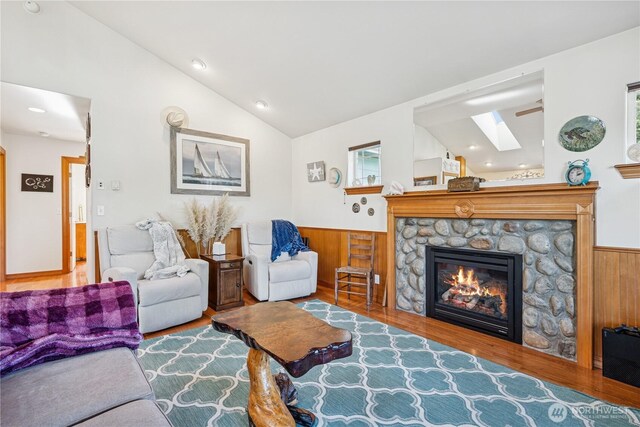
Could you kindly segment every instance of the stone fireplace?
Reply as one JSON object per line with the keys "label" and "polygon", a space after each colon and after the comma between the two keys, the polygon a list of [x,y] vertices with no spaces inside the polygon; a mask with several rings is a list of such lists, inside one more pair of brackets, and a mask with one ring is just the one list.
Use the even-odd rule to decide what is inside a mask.
{"label": "stone fireplace", "polygon": [[[466,320],[461,324],[482,331],[480,324],[495,320],[484,332],[519,342],[519,336],[524,345],[551,354],[574,360],[576,355],[575,266],[574,246],[575,221],[411,218],[396,218],[396,304],[399,309],[440,319],[459,316],[462,304],[472,305],[478,315],[472,315],[478,322]],[[429,289],[429,279],[434,282],[440,278],[440,289],[451,292],[446,296],[451,308],[457,308],[451,317],[446,315],[447,307],[441,307],[439,315],[435,309],[438,304],[437,290]],[[509,294],[495,282],[508,282],[508,263],[520,270],[511,273],[522,277],[521,286],[514,290],[518,295]],[[449,248],[439,260],[446,261],[446,255],[462,248],[462,260],[434,263],[429,260],[439,248]],[[508,330],[508,324],[498,328],[499,320],[518,320],[522,318],[520,331]],[[463,266],[461,284],[456,278],[454,284],[447,287],[448,278],[435,275],[458,275],[458,268]],[[511,316],[488,315],[491,304],[501,310],[511,310]],[[487,307],[477,307],[480,300],[475,294],[491,293],[480,302]],[[457,296],[457,303],[450,294],[463,292],[472,295]],[[447,264],[443,272],[434,271],[438,264]],[[473,281],[482,289],[472,293]],[[474,280],[467,280],[475,265]],[[504,265],[497,265],[501,259]]]}
{"label": "stone fireplace", "polygon": [[[387,279],[388,308],[448,321],[480,331],[488,323],[484,332],[505,338],[536,350],[575,361],[581,366],[591,368],[593,360],[593,275],[594,207],[597,182],[571,188],[563,184],[530,185],[486,188],[470,193],[451,193],[440,190],[408,193],[395,196],[386,196],[388,220],[387,262],[390,267]],[[464,259],[471,250],[475,256],[489,256],[488,261],[477,260],[474,267]],[[521,274],[521,288],[509,288],[510,275]],[[504,258],[517,268],[508,274]],[[452,252],[464,255],[462,259],[446,258]]]}

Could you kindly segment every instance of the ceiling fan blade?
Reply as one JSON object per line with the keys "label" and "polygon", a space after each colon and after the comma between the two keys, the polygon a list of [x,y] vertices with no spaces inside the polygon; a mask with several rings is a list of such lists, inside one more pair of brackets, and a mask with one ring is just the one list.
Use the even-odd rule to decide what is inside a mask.
{"label": "ceiling fan blade", "polygon": [[537,107],[520,111],[515,113],[516,118],[517,117],[520,117],[525,115],[537,112],[541,112],[544,111],[544,107],[540,106],[538,107]]}

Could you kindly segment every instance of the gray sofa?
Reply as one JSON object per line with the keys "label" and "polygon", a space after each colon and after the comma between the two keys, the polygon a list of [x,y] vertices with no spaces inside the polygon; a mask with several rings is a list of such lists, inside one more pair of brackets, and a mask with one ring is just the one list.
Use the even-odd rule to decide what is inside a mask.
{"label": "gray sofa", "polygon": [[0,379],[0,422],[3,427],[69,426],[74,425],[87,427],[110,426],[126,427],[161,426],[172,426],[156,404],[154,394],[135,355],[127,348],[116,348],[54,361],[27,368],[5,376]]}

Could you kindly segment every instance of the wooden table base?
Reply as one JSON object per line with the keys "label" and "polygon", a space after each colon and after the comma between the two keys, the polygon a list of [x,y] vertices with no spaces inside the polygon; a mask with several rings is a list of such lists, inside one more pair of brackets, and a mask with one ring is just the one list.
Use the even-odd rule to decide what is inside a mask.
{"label": "wooden table base", "polygon": [[249,398],[247,410],[250,424],[258,427],[287,426],[295,427],[295,422],[287,407],[281,398],[279,389],[271,372],[269,356],[263,351],[250,348],[247,360],[247,365],[250,382]]}
{"label": "wooden table base", "polygon": [[299,426],[312,427],[317,425],[317,420],[314,414],[304,409],[294,406],[297,402],[297,391],[290,379],[285,373],[280,373],[275,376],[271,374],[269,356],[261,350],[250,349],[247,362],[250,383],[248,411],[249,426]]}

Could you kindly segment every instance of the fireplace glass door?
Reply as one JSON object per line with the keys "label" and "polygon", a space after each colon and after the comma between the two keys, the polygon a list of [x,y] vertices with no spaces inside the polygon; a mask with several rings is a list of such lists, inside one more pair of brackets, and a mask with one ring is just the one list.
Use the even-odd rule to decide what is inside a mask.
{"label": "fireplace glass door", "polygon": [[439,319],[504,338],[521,343],[521,323],[522,263],[520,255],[505,254],[493,252],[433,247],[427,246],[426,254],[427,316]]}

